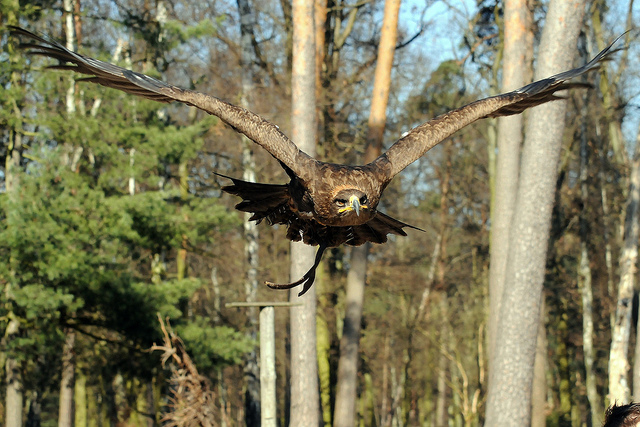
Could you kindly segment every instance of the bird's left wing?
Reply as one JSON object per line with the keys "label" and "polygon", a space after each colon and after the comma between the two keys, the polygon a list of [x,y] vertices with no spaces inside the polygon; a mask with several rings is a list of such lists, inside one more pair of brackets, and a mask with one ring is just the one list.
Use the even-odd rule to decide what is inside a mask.
{"label": "bird's left wing", "polygon": [[612,53],[616,51],[611,49],[621,35],[613,43],[596,55],[593,59],[583,66],[537,81],[511,92],[479,100],[467,105],[439,116],[413,129],[395,143],[383,154],[372,163],[384,172],[388,181],[432,148],[460,129],[482,118],[514,115],[522,112],[527,109],[562,97],[555,95],[556,91],[577,87],[591,87],[584,83],[572,83],[567,81],[596,68]]}
{"label": "bird's left wing", "polygon": [[209,95],[181,88],[124,68],[79,54],[70,50],[53,40],[47,39],[17,26],[8,26],[13,35],[25,37],[33,41],[20,44],[20,47],[28,50],[28,54],[46,56],[59,60],[62,64],[48,67],[54,69],[70,70],[93,76],[81,80],[97,83],[104,86],[114,88],[138,96],[165,103],[176,101],[195,107],[218,117],[233,128],[264,148],[275,158],[292,170],[298,176],[304,176],[304,172],[316,162],[311,157],[299,150],[297,146],[272,123],[252,112]]}

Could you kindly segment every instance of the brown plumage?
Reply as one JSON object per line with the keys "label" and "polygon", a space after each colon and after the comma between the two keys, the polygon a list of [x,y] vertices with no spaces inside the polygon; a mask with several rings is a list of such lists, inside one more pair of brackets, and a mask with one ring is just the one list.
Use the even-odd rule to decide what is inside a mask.
{"label": "brown plumage", "polygon": [[394,176],[452,134],[479,119],[517,114],[531,107],[558,99],[555,92],[566,89],[589,86],[583,83],[571,83],[566,81],[594,69],[613,52],[610,45],[584,66],[535,82],[511,92],[477,101],[437,117],[411,130],[374,161],[364,166],[352,166],[321,162],[303,152],[273,124],[249,111],[206,94],[180,88],[132,71],[70,51],[60,44],[13,25],[10,33],[32,40],[19,46],[28,50],[28,54],[47,56],[59,60],[60,64],[49,68],[70,70],[92,76],[81,80],[96,83],[139,96],[165,103],[176,101],[193,106],[217,117],[262,147],[278,160],[291,179],[288,184],[280,185],[250,183],[231,178],[233,184],[222,189],[243,199],[235,208],[253,214],[252,219],[258,221],[266,219],[269,224],[282,224],[287,226],[287,237],[291,240],[319,246],[314,265],[300,280],[282,285],[266,282],[272,288],[285,289],[304,284],[300,296],[310,288],[315,277],[315,271],[326,248],[345,244],[357,246],[366,242],[385,243],[389,234],[405,236],[404,227],[416,228],[387,216],[376,210],[383,192]]}

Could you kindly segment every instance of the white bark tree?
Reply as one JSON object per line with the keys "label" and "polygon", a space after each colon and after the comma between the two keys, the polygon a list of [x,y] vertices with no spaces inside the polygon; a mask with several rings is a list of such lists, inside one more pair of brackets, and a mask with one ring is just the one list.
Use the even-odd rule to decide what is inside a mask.
{"label": "white bark tree", "polygon": [[629,342],[632,324],[633,297],[637,271],[638,245],[640,206],[640,132],[639,132],[632,162],[624,227],[624,236],[619,263],[620,279],[619,283],[615,319],[613,327],[609,363],[609,400],[618,404],[625,404],[631,401],[631,386],[629,378]]}
{"label": "white bark tree", "polygon": [[[578,282],[582,299],[583,337],[583,347],[586,383],[586,390],[591,412],[592,425],[597,426],[601,425],[603,410],[600,396],[597,389],[597,375],[594,369],[595,353],[593,341],[594,329],[592,276],[588,246],[588,227],[585,207],[580,212],[579,222],[580,244],[580,261],[578,269]],[[585,93],[581,114],[583,122],[581,127],[580,154],[580,188],[581,198],[584,205],[588,204],[588,173],[589,157],[587,129],[586,125],[588,97]]]}
{"label": "white bark tree", "polygon": [[[566,101],[558,101],[539,106],[529,112],[517,197],[509,237],[510,245],[506,268],[504,291],[496,333],[495,349],[492,358],[486,421],[486,425],[515,426],[529,425],[531,418],[531,395],[537,334],[548,241],[560,150],[565,120]],[[585,4],[584,0],[552,0],[549,5],[542,37],[534,80],[544,78],[571,67],[579,30],[584,14]]]}

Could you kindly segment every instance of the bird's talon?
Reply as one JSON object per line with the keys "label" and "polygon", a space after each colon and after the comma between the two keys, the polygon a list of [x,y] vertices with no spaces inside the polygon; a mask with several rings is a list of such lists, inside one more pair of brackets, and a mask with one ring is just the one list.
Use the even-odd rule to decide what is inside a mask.
{"label": "bird's talon", "polygon": [[315,274],[309,274],[312,272],[307,272],[302,278],[297,281],[291,283],[283,284],[277,284],[269,281],[265,281],[265,283],[269,288],[279,290],[287,290],[304,284],[302,291],[298,295],[299,297],[303,295],[310,289],[313,284],[315,278]]}
{"label": "bird's talon", "polygon": [[285,290],[293,288],[300,285],[302,282],[302,280],[296,282],[284,284],[277,284],[272,282],[266,281],[265,282],[265,283],[269,288],[279,290]]}

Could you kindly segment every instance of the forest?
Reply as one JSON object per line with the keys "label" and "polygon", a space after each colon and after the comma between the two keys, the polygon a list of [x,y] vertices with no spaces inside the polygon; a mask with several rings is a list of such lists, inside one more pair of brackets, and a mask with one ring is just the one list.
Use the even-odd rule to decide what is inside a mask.
{"label": "forest", "polygon": [[[8,426],[212,426],[261,425],[259,306],[275,305],[276,408],[268,426],[602,426],[607,406],[640,400],[640,353],[637,269],[640,226],[640,172],[638,6],[633,0],[467,0],[463,2],[379,0],[182,1],[154,0],[1,0],[0,5],[0,305],[0,424]],[[263,282],[285,283],[302,275],[296,263],[312,264],[315,248],[288,241],[284,225],[257,224],[233,207],[241,200],[222,191],[230,177],[280,185],[290,180],[279,163],[264,150],[214,116],[180,103],[163,104],[81,80],[85,76],[53,68],[58,61],[25,53],[9,25],[49,36],[71,50],[245,107],[272,122],[304,151],[324,161],[352,165],[367,164],[412,128],[451,110],[584,64],[620,36],[606,62],[574,80],[582,87],[559,93],[563,98],[506,118],[486,118],[463,128],[405,169],[387,186],[378,210],[415,227],[385,243],[328,248],[309,293],[269,289]]]}

